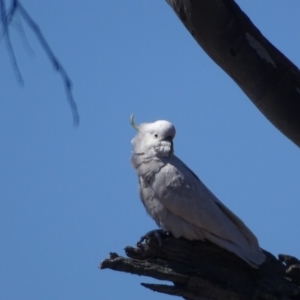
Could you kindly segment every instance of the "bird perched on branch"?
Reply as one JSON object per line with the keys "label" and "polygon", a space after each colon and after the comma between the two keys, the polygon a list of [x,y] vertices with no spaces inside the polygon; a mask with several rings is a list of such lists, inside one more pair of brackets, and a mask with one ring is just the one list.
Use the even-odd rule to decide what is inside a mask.
{"label": "bird perched on branch", "polygon": [[148,213],[155,221],[157,225],[177,238],[181,237],[191,240],[207,240],[235,254],[256,269],[265,261],[266,257],[260,248],[256,237],[239,218],[224,205],[179,158],[174,155],[173,140],[175,136],[175,128],[170,122],[162,120],[151,123],[143,123],[137,126],[132,115],[130,120],[131,124],[137,131],[136,136],[132,139],[133,151],[131,158],[131,163],[138,176],[140,197]]}

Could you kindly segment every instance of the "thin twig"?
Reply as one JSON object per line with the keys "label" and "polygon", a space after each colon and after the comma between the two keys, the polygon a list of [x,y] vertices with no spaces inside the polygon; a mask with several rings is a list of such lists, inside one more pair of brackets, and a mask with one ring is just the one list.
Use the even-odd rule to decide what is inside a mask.
{"label": "thin twig", "polygon": [[12,20],[13,19],[18,7],[18,0],[12,0],[11,5],[11,6],[8,11],[7,16],[7,26],[9,25]]}
{"label": "thin twig", "polygon": [[1,19],[1,21],[3,25],[3,32],[1,37],[0,38],[0,43],[6,32],[7,30],[9,25],[11,22],[16,12],[17,8],[17,0],[12,0],[12,4],[7,13],[6,12],[6,8],[4,0],[0,0]]}
{"label": "thin twig", "polygon": [[[3,38],[5,39],[7,48],[8,48],[8,52],[10,56],[11,62],[15,72],[17,79],[21,85],[24,85],[24,81],[20,71],[12,45],[10,38],[9,27],[9,23],[12,19],[10,17],[9,22],[7,17],[5,4],[4,0],[0,0],[1,22],[2,20],[3,28]],[[15,8],[13,11],[15,12]]]}
{"label": "thin twig", "polygon": [[[18,11],[28,25],[33,31],[45,52],[52,63],[55,69],[62,77],[66,92],[68,101],[71,108],[72,113],[73,117],[73,122],[76,127],[79,125],[80,119],[76,103],[73,96],[72,89],[72,84],[71,80],[66,71],[56,56],[55,56],[47,42],[38,26],[30,16],[18,0],[12,0],[11,5],[7,13],[4,0],[0,0],[1,20],[3,27],[3,37],[5,40],[12,63],[14,69],[18,80],[22,84],[24,82],[20,72],[10,39],[9,30],[9,26],[15,15],[17,11]],[[22,28],[21,29],[23,34],[25,35]]]}
{"label": "thin twig", "polygon": [[63,80],[67,95],[68,101],[72,111],[73,117],[74,126],[78,126],[80,120],[76,102],[75,102],[72,91],[72,83],[67,73],[57,58],[52,51],[37,24],[33,20],[21,4],[17,1],[18,9],[19,11],[27,23],[31,28],[37,37],[42,46],[56,70],[61,76]]}
{"label": "thin twig", "polygon": [[27,52],[31,57],[35,56],[35,53],[30,44],[26,35],[26,33],[23,27],[22,21],[21,17],[18,21],[20,22],[18,23],[13,23],[14,28],[16,29],[19,35],[22,40],[24,46],[27,50]]}

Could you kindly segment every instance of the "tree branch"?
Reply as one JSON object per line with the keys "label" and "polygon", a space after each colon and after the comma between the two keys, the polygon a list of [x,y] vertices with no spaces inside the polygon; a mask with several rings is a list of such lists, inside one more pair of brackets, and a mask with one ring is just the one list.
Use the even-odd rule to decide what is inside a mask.
{"label": "tree branch", "polygon": [[[188,300],[204,299],[243,300],[258,299],[262,300],[289,299],[300,299],[300,280],[293,280],[286,271],[286,266],[271,254],[265,251],[268,260],[258,270],[252,268],[236,256],[217,246],[208,242],[192,241],[168,237],[163,239],[161,247],[155,238],[148,239],[145,244],[138,247],[125,247],[127,258],[119,256],[115,253],[111,253],[109,258],[104,260],[100,265],[99,269],[107,269],[151,277],[160,280],[170,281],[174,285],[150,284],[142,283],[143,286],[152,290],[166,294],[180,296]],[[291,262],[287,269],[292,268],[299,270],[296,277],[300,275],[299,260],[281,254],[281,261]]]}
{"label": "tree branch", "polygon": [[34,33],[52,64],[57,72],[61,75],[63,81],[67,96],[68,101],[72,112],[74,125],[77,126],[79,125],[80,119],[76,103],[73,96],[73,88],[71,80],[66,71],[58,59],[54,54],[42,33],[40,29],[36,23],[31,17],[18,0],[12,0],[12,3],[8,13],[6,12],[4,0],[0,0],[1,21],[3,26],[3,35],[5,38],[8,49],[15,72],[19,82],[23,84],[23,80],[20,72],[18,66],[10,39],[9,30],[9,26],[14,17],[17,12],[19,12],[21,16]]}
{"label": "tree branch", "polygon": [[291,140],[300,147],[300,70],[265,38],[246,15],[233,0],[166,0],[193,37],[203,49],[236,83],[272,124]]}
{"label": "tree branch", "polygon": [[6,9],[4,0],[0,0],[1,21],[3,25],[3,38],[4,36],[6,46],[7,46],[13,68],[15,72],[17,79],[21,85],[24,85],[24,81],[21,74],[12,45],[10,37],[9,26],[11,19],[12,14],[15,12],[15,5],[13,4],[7,15],[6,10]]}

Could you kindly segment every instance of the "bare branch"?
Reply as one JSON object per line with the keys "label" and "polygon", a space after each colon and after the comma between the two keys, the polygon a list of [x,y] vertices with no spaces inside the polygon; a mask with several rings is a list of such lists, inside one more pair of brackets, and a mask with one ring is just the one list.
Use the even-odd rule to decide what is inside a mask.
{"label": "bare branch", "polygon": [[18,5],[18,0],[12,0],[10,9],[8,10],[7,17],[7,27],[10,24],[15,15]]}
{"label": "bare branch", "polygon": [[60,62],[59,61],[52,51],[42,33],[38,26],[33,20],[21,4],[18,1],[18,9],[21,14],[27,23],[31,28],[36,35],[41,45],[45,51],[57,72],[61,75],[63,80],[67,95],[68,100],[73,114],[74,121],[74,125],[78,127],[80,121],[76,102],[75,103],[72,91],[72,83],[67,73]]}
{"label": "bare branch", "polygon": [[[267,261],[258,269],[254,269],[236,256],[209,242],[191,241],[171,237],[163,238],[161,246],[155,238],[148,239],[146,244],[136,247],[125,247],[127,258],[119,256],[115,253],[111,253],[109,258],[104,260],[100,265],[99,269],[107,269],[151,277],[160,280],[171,281],[173,285],[152,284],[142,283],[143,286],[152,290],[170,295],[179,296],[189,300],[209,299],[228,300],[254,300],[300,299],[300,282],[293,279],[286,270],[297,265],[285,265],[265,250]],[[281,256],[281,261],[288,260],[289,256]],[[296,259],[290,262],[295,263],[300,262]]]}
{"label": "bare branch", "polygon": [[[12,65],[16,75],[17,79],[21,85],[24,85],[24,81],[17,63],[16,57],[12,46],[10,38],[9,25],[11,18],[8,19],[4,0],[0,0],[0,1],[1,21],[3,25],[3,38],[5,39],[5,43],[8,49],[8,53],[9,53]],[[15,11],[15,10],[16,9],[12,10]]]}
{"label": "bare branch", "polygon": [[69,105],[70,105],[73,116],[73,122],[76,127],[79,125],[80,119],[76,103],[73,96],[73,88],[71,80],[66,71],[58,59],[54,54],[38,26],[31,17],[20,2],[17,0],[13,0],[10,8],[8,12],[6,12],[4,0],[0,0],[1,19],[3,26],[3,35],[5,38],[9,53],[11,57],[12,63],[13,66],[18,79],[23,84],[23,80],[17,64],[16,58],[11,43],[9,33],[9,26],[14,17],[18,11],[27,24],[31,29],[37,38],[52,64],[57,72],[61,75],[64,85],[66,92]]}

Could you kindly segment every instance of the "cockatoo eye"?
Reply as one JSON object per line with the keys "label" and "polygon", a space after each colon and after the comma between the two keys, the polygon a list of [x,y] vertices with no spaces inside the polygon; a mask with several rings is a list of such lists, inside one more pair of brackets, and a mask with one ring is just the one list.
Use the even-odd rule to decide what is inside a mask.
{"label": "cockatoo eye", "polygon": [[158,134],[154,134],[154,137],[157,138],[158,136]]}

